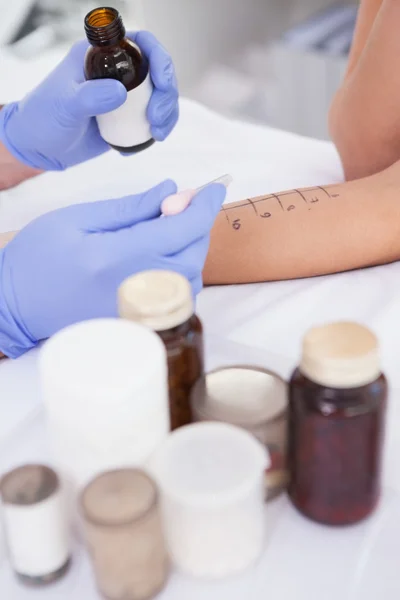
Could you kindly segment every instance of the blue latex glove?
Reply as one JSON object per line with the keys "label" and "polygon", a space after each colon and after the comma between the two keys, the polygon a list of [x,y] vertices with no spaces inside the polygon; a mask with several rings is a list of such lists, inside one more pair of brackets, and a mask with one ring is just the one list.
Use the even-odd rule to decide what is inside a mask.
{"label": "blue latex glove", "polygon": [[[85,81],[83,66],[88,43],[80,42],[74,46],[66,57],[44,81],[21,101],[9,104],[0,111],[0,139],[14,156],[23,163],[31,167],[42,170],[62,170],[100,155],[109,149],[108,145],[101,137],[94,116],[108,112],[117,108],[125,102],[127,93],[125,88],[119,81],[110,79]],[[167,137],[177,122],[179,113],[177,84],[171,58],[151,33],[140,32],[135,35],[130,36],[138,45],[149,60],[151,77],[154,85],[154,91],[148,107],[148,116],[154,140],[162,141]]]}
{"label": "blue latex glove", "polygon": [[10,357],[17,357],[36,344],[69,324],[92,318],[117,316],[117,289],[126,277],[138,272],[151,269],[173,270],[182,274],[191,282],[194,295],[202,288],[202,272],[209,245],[209,234],[226,194],[225,186],[213,184],[200,191],[185,211],[176,216],[160,217],[161,202],[168,196],[176,192],[176,185],[169,180],[145,193],[118,199],[77,205],[54,211],[36,219],[18,234],[0,253],[0,351]]}

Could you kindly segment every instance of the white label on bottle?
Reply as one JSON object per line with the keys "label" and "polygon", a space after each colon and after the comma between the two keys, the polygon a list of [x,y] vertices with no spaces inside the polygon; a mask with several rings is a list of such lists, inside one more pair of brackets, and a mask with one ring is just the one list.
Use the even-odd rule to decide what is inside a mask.
{"label": "white label on bottle", "polygon": [[97,117],[97,121],[101,135],[106,142],[112,145],[127,148],[143,144],[150,140],[152,137],[150,125],[147,119],[147,107],[152,94],[153,88],[150,73],[140,86],[128,92],[126,101],[123,105],[112,111]]}
{"label": "white label on bottle", "polygon": [[27,506],[4,504],[4,522],[10,559],[15,570],[20,574],[33,577],[51,574],[60,569],[67,561],[69,557],[69,539],[61,493],[57,492],[47,499],[35,505]]}

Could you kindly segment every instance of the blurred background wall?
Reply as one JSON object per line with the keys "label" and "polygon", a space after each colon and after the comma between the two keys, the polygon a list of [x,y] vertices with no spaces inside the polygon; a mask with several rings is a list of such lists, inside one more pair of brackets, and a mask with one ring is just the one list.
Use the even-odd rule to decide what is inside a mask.
{"label": "blurred background wall", "polygon": [[173,55],[184,87],[194,82],[199,74],[213,62],[234,62],[248,44],[264,43],[280,36],[283,31],[319,10],[333,3],[328,0],[143,0],[144,13],[148,26],[162,39]]}
{"label": "blurred background wall", "polygon": [[[341,79],[345,66],[354,28],[357,6],[351,0],[198,0],[113,0],[110,4],[120,9],[129,28],[145,27],[153,31],[170,51],[174,59],[182,93],[226,115],[271,125],[314,137],[327,138],[326,115],[332,97]],[[99,4],[90,0],[12,0],[0,0],[2,18],[0,22],[0,77],[3,56],[17,66],[19,60],[31,61],[33,70],[52,63],[62,55],[73,41],[83,36],[83,18],[87,11]],[[0,85],[1,101],[7,93]]]}

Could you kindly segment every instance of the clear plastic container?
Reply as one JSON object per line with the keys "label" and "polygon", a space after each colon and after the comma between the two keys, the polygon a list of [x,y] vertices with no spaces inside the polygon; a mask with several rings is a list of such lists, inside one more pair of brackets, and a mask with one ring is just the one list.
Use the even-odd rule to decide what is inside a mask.
{"label": "clear plastic container", "polygon": [[41,389],[46,410],[50,436],[55,452],[56,464],[63,478],[75,492],[99,473],[117,468],[143,466],[169,432],[169,419],[166,352],[163,344],[157,335],[141,325],[118,319],[98,319],[71,326],[57,334],[44,345],[39,362]]}
{"label": "clear plastic container", "polygon": [[192,392],[192,412],[194,421],[223,421],[243,428],[256,437],[260,442],[266,446],[269,452],[271,463],[265,474],[266,496],[267,501],[274,498],[286,488],[288,481],[288,472],[286,466],[287,428],[287,418],[288,398],[286,382],[276,374],[264,369],[247,366],[231,366],[214,370],[198,381]]}
{"label": "clear plastic container", "polygon": [[169,562],[164,541],[159,511],[158,492],[154,483],[143,471],[131,469],[123,469],[102,474],[87,485],[81,496],[81,508],[85,523],[85,536],[93,564],[99,591],[105,597],[111,600],[147,600],[154,597],[165,585],[169,572]]}
{"label": "clear plastic container", "polygon": [[265,536],[264,493],[264,472],[269,463],[268,453],[265,447],[246,431],[228,424],[207,422],[190,425],[179,429],[172,433],[157,453],[152,464],[152,470],[161,490],[161,505],[167,542],[172,560],[178,569],[193,576],[207,579],[222,578],[244,570],[257,560],[263,549]]}

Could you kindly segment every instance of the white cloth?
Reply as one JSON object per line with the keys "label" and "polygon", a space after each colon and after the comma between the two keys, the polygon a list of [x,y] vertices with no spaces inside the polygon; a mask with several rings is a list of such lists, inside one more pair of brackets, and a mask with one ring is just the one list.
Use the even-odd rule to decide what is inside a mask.
{"label": "white cloth", "polygon": [[[146,189],[166,177],[175,178],[181,188],[198,186],[226,172],[235,177],[227,201],[294,187],[329,184],[343,179],[337,155],[330,144],[303,138],[287,133],[224,119],[189,101],[183,101],[181,123],[169,140],[134,158],[122,158],[112,153],[62,174],[56,173],[44,175],[0,196],[0,226],[3,231],[16,229],[43,212],[75,202],[115,197]],[[376,600],[382,590],[386,600],[397,600],[399,596],[398,562],[400,538],[395,532],[400,521],[399,416],[393,391],[385,465],[385,491],[380,509],[370,521],[357,527],[334,530],[312,524],[295,513],[284,497],[268,506],[268,542],[264,556],[255,569],[234,580],[216,584],[198,583],[175,574],[159,600],[263,600],[268,597],[277,600],[338,600]],[[356,319],[371,326],[380,337],[386,370],[394,386],[400,385],[398,317],[400,294],[396,279],[400,266],[394,265],[316,279],[207,289],[200,296],[198,307],[207,332],[207,367],[236,362],[259,363],[287,376],[298,360],[301,336],[310,325],[332,319]],[[0,364],[0,437],[3,441],[0,454],[0,470],[25,461],[46,460],[48,456],[44,423],[38,394],[35,350],[15,362],[7,361]],[[64,600],[75,597],[98,600],[85,557],[80,557],[68,577],[57,586],[40,592],[41,599]],[[0,573],[1,596],[10,600],[29,600],[29,593],[15,585],[8,567],[4,566]]]}

